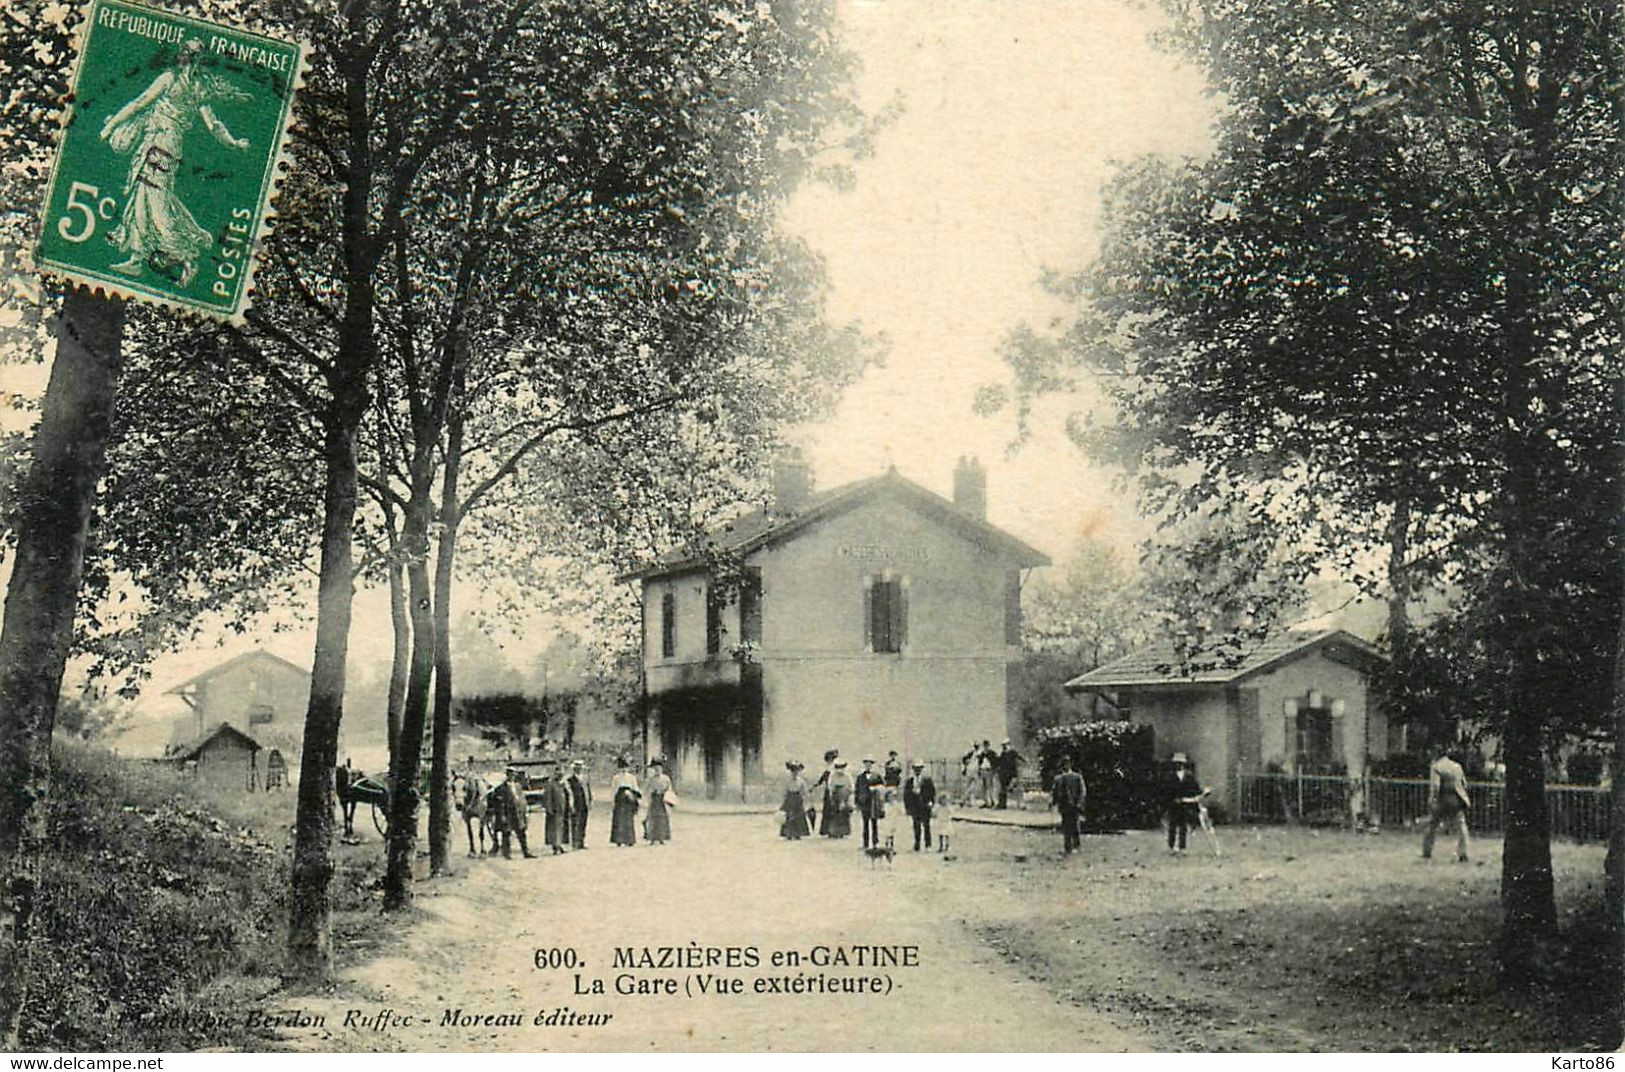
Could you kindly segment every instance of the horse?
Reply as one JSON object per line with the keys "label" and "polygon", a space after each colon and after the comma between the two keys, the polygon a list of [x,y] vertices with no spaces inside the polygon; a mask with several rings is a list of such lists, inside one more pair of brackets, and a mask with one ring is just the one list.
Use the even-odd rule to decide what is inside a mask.
{"label": "horse", "polygon": [[[458,810],[463,816],[469,844],[468,856],[472,857],[496,850],[496,832],[494,828],[492,810],[489,803],[491,792],[479,774],[471,772],[467,776],[460,774],[455,777],[453,788]],[[479,852],[475,848],[475,832],[477,826],[479,834]],[[490,834],[491,848],[487,850],[486,845],[488,830]]]}

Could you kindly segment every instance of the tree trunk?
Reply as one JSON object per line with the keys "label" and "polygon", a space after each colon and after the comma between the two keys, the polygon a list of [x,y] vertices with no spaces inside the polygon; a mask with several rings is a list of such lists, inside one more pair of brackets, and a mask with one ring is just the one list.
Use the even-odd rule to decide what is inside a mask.
{"label": "tree trunk", "polygon": [[403,540],[406,557],[412,639],[406,699],[398,746],[392,758],[385,882],[385,909],[396,909],[410,905],[412,898],[412,865],[416,853],[420,797],[419,775],[434,651],[434,629],[432,600],[427,562],[429,506],[429,481],[420,475],[430,462],[429,455],[421,451],[414,464],[421,472],[414,475],[414,492],[406,512]]}
{"label": "tree trunk", "polygon": [[333,772],[338,763],[338,737],[342,718],[353,595],[353,526],[357,503],[357,433],[365,408],[365,375],[371,363],[371,330],[369,326],[361,355],[339,352],[334,397],[324,423],[324,511],[317,605],[317,627],[310,691],[302,739],[291,883],[289,947],[292,970],[303,979],[328,978],[332,965],[329,888],[334,869],[332,854],[334,795]]}
{"label": "tree trunk", "polygon": [[88,290],[72,289],[66,296],[57,333],[58,344],[18,508],[17,544],[0,631],[0,1028],[8,1052],[19,1051],[22,1007],[26,1000],[28,939],[46,835],[45,803],[49,789],[51,738],[72,632],[92,506],[103,471],[122,356],[123,306],[118,302],[94,297]]}
{"label": "tree trunk", "polygon": [[434,612],[435,644],[430,803],[430,841],[431,875],[449,873],[449,849],[451,837],[450,760],[449,756],[452,695],[452,664],[449,638],[451,601],[457,531],[459,522],[458,483],[464,429],[460,384],[449,416],[448,439],[442,478],[441,527],[437,551]]}
{"label": "tree trunk", "polygon": [[[317,603],[317,627],[309,697],[302,738],[291,879],[288,945],[290,971],[305,981],[330,978],[332,969],[330,884],[333,875],[334,779],[343,706],[354,589],[353,528],[358,496],[357,436],[368,406],[368,379],[377,358],[374,331],[374,271],[376,264],[370,221],[373,180],[368,62],[350,62],[343,72],[347,161],[342,187],[341,226],[345,283],[344,311],[334,357],[325,374],[331,398],[323,417],[324,509]],[[370,4],[360,0],[346,10],[350,42],[365,41]]]}
{"label": "tree trunk", "polygon": [[1516,265],[1508,272],[1507,303],[1510,319],[1506,332],[1509,360],[1503,404],[1502,462],[1505,470],[1500,509],[1505,544],[1501,575],[1500,648],[1507,667],[1503,745],[1506,766],[1505,821],[1501,891],[1503,918],[1500,943],[1502,981],[1515,987],[1539,979],[1543,946],[1557,930],[1543,751],[1544,707],[1540,679],[1537,623],[1527,621],[1533,572],[1541,544],[1538,504],[1543,493],[1541,463],[1544,444],[1533,414],[1538,352],[1532,324],[1532,283],[1528,269]]}
{"label": "tree trunk", "polygon": [[[392,763],[397,750],[405,703],[411,646],[411,632],[407,601],[405,569],[399,559],[391,561],[388,568],[388,588],[393,644],[386,713],[389,753]],[[399,546],[398,537],[396,541],[396,551]]]}
{"label": "tree trunk", "polygon": [[1428,749],[1439,736],[1442,728],[1433,724],[1422,725],[1417,722],[1418,712],[1411,709],[1408,677],[1411,631],[1408,612],[1409,592],[1407,564],[1409,554],[1410,500],[1402,494],[1395,497],[1389,531],[1387,630],[1391,659],[1387,672],[1386,706],[1389,720],[1423,732]]}

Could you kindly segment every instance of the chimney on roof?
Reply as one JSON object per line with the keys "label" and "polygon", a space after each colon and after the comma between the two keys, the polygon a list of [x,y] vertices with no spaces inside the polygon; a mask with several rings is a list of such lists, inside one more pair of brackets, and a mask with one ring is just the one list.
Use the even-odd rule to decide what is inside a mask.
{"label": "chimney on roof", "polygon": [[813,480],[810,466],[798,451],[788,451],[774,461],[772,476],[772,511],[776,514],[786,516],[801,512],[809,505],[813,492]]}
{"label": "chimney on roof", "polygon": [[966,458],[962,456],[959,460],[954,473],[954,483],[953,500],[960,509],[979,520],[987,520],[987,484],[986,471],[975,457]]}

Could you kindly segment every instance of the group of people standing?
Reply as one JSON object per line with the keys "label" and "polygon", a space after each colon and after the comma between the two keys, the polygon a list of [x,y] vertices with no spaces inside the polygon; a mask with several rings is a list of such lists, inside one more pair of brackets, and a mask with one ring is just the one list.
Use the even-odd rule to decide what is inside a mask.
{"label": "group of people standing", "polygon": [[643,827],[645,842],[655,845],[667,844],[671,839],[670,808],[678,803],[664,759],[657,757],[649,762],[647,774],[641,786],[630,768],[630,764],[624,757],[617,759],[617,772],[611,782],[613,805],[610,842],[617,846],[631,846],[637,843],[637,816],[640,808],[646,808]]}
{"label": "group of people standing", "polygon": [[947,852],[952,819],[950,802],[939,794],[933,778],[925,772],[925,762],[915,758],[906,777],[897,752],[892,750],[880,770],[873,756],[862,759],[862,770],[853,776],[836,748],[824,753],[825,769],[811,785],[804,776],[804,765],[793,760],[786,763],[787,772],[780,810],[780,836],[791,841],[809,837],[815,829],[819,835],[833,839],[850,837],[854,811],[861,822],[862,849],[895,848],[899,829],[899,813],[911,819],[914,851],[932,851],[932,820],[938,823],[937,851]]}
{"label": "group of people standing", "polygon": [[[512,858],[512,843],[517,839],[524,859],[537,857],[528,846],[529,804],[522,770],[509,766],[501,783],[488,789],[482,777],[473,770],[453,775],[453,794],[465,822],[470,856],[501,851],[504,858]],[[544,841],[553,855],[586,848],[586,827],[594,796],[582,760],[575,760],[567,778],[562,764],[557,765],[539,786],[538,801],[545,814]]]}
{"label": "group of people standing", "polygon": [[[529,810],[533,801],[544,813],[544,842],[553,855],[586,848],[587,825],[595,796],[582,759],[571,762],[568,777],[561,763],[538,785],[528,788],[521,768],[509,767],[502,782],[489,790],[479,774],[472,772],[454,775],[454,798],[466,824],[470,856],[501,851],[504,858],[512,858],[512,842],[517,841],[524,859],[538,856],[528,846]],[[625,758],[619,758],[612,786],[611,845],[626,846],[637,844],[637,815],[644,810],[643,837],[650,844],[664,844],[672,840],[669,808],[677,802],[663,759],[654,759],[641,786]]]}
{"label": "group of people standing", "polygon": [[970,749],[961,759],[961,776],[968,785],[973,777],[979,791],[980,807],[1006,809],[1011,787],[1019,777],[1021,767],[1026,761],[1007,739],[1002,741],[999,750],[995,751],[989,740],[984,739],[979,745],[973,742]]}

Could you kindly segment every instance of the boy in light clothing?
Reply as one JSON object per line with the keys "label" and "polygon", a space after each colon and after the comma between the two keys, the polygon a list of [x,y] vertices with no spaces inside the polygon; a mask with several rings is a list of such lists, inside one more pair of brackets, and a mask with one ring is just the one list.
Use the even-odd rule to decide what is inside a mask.
{"label": "boy in light clothing", "polygon": [[897,839],[904,810],[897,798],[897,791],[889,788],[884,790],[878,831],[877,844],[895,851]]}

